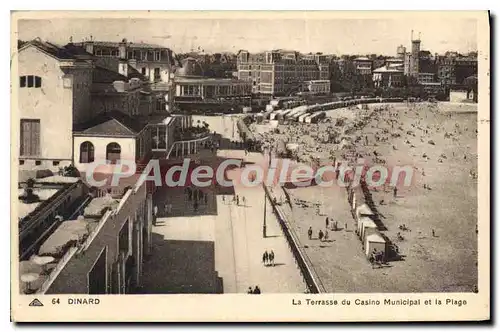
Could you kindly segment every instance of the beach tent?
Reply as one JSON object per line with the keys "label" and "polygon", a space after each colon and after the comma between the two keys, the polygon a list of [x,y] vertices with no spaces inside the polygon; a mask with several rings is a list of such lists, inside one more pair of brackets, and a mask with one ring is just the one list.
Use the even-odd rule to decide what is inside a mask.
{"label": "beach tent", "polygon": [[384,253],[384,257],[385,257],[386,251],[386,242],[384,238],[377,232],[374,233],[369,235],[365,238],[365,252],[368,258],[374,250],[378,252],[382,251]]}
{"label": "beach tent", "polygon": [[375,214],[371,209],[366,203],[364,203],[362,204],[357,206],[356,211],[356,215],[357,219],[359,219],[366,216],[374,216]]}
{"label": "beach tent", "polygon": [[377,232],[378,228],[376,224],[374,222],[370,217],[363,217],[359,219],[358,226],[358,233],[362,241],[365,241],[366,237]]}
{"label": "beach tent", "polygon": [[365,196],[360,186],[356,186],[358,187],[354,188],[352,196],[352,208],[353,210],[357,210],[357,207],[359,207],[364,204],[365,204]]}

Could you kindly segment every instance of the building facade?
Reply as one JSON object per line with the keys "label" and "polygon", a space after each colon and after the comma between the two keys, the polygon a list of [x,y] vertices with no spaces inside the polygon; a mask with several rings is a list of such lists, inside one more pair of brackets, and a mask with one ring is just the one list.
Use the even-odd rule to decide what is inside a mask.
{"label": "building facade", "polygon": [[373,80],[375,88],[394,87],[399,87],[403,86],[404,82],[404,75],[403,71],[397,69],[391,68],[387,65],[382,67],[378,68],[373,71]]}
{"label": "building facade", "polygon": [[44,168],[55,169],[71,164],[72,158],[72,131],[73,125],[86,121],[93,115],[88,113],[91,105],[92,73],[92,64],[85,60],[77,57],[53,44],[36,40],[25,43],[18,51],[18,79],[17,83],[19,119],[19,169],[30,169]]}
{"label": "building facade", "polygon": [[83,124],[74,130],[73,148],[75,152],[75,167],[82,173],[92,172],[109,174],[114,172],[115,166],[121,160],[125,160],[139,164],[143,163],[151,156],[152,146],[151,134],[147,125],[136,119],[134,119],[119,111],[111,111],[102,114],[91,121]]}
{"label": "building facade", "polygon": [[235,97],[249,97],[252,92],[252,86],[250,82],[246,81],[231,79],[200,78],[176,77],[175,80],[175,97],[177,102],[183,99],[203,100],[208,99],[230,98]]}
{"label": "building facade", "polygon": [[128,42],[125,38],[120,42],[96,41],[91,38],[81,43],[75,43],[82,47],[89,53],[99,58],[112,58],[121,60],[120,68],[125,68],[119,72],[126,77],[125,67],[129,66],[136,70],[142,75],[147,78],[151,85],[152,90],[158,92],[158,98],[166,100],[165,104],[157,103],[167,109],[158,111],[166,111],[172,106],[171,101],[173,89],[171,80],[178,64],[174,55],[171,49],[160,45],[143,43],[136,43]]}
{"label": "building facade", "polygon": [[307,92],[313,94],[329,94],[330,92],[330,81],[328,80],[313,80],[311,81],[307,81],[306,83],[306,87],[305,92]]}
{"label": "building facade", "polygon": [[354,60],[354,64],[356,68],[356,73],[359,75],[372,75],[373,65],[373,64],[372,60],[366,57],[359,57],[355,59]]}
{"label": "building facade", "polygon": [[[64,251],[37,292],[43,294],[121,294],[134,293],[141,285],[141,280],[144,257],[151,251],[152,209],[152,197],[147,192],[145,182],[142,185],[128,189],[123,195],[101,199],[96,197],[90,201],[88,207],[96,201],[95,207],[106,206],[104,214],[93,212],[89,208],[84,208],[81,212],[81,219],[67,221],[67,223],[76,222],[89,225],[86,236]],[[44,252],[53,250],[54,239],[49,238],[42,248]],[[95,219],[94,213],[102,215]],[[116,203],[110,205],[106,203],[111,201]]]}
{"label": "building facade", "polygon": [[419,66],[420,64],[419,58],[420,54],[420,48],[421,42],[420,38],[416,39],[412,38],[411,45],[412,43],[411,50],[411,55],[409,61],[409,75],[415,77],[417,77],[420,70]]}
{"label": "building facade", "polygon": [[432,83],[436,82],[436,74],[434,73],[419,73],[418,76],[418,83],[421,84]]}
{"label": "building facade", "polygon": [[468,55],[469,56],[462,56],[456,53],[449,53],[442,56],[438,56],[436,59],[438,79],[442,84],[447,86],[462,85],[469,76],[477,75],[477,57]]}
{"label": "building facade", "polygon": [[286,95],[303,89],[302,87],[307,81],[316,80],[330,80],[330,71],[329,60],[327,56],[320,54],[313,54],[303,55],[295,51],[277,50],[253,54],[243,50],[238,53],[237,61],[238,77],[240,80],[252,82],[252,93],[272,96],[277,95]]}

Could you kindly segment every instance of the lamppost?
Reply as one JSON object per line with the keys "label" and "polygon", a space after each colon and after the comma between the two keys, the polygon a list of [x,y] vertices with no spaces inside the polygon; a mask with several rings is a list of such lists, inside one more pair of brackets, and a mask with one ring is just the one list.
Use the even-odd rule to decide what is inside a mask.
{"label": "lamppost", "polygon": [[[263,238],[266,238],[267,232],[266,234],[267,228],[266,218],[267,200],[267,196],[266,192],[265,181],[263,182],[264,196],[264,207],[263,226]],[[271,165],[271,151],[269,148],[269,169]]]}

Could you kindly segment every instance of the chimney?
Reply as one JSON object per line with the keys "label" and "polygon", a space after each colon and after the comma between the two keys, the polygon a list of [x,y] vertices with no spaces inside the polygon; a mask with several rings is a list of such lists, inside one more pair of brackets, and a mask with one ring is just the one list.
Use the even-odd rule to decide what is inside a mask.
{"label": "chimney", "polygon": [[119,58],[122,59],[126,59],[127,57],[127,40],[125,37],[119,44]]}
{"label": "chimney", "polygon": [[94,54],[94,42],[92,36],[90,36],[90,39],[85,41],[85,49],[87,53]]}
{"label": "chimney", "polygon": [[119,61],[119,65],[118,72],[122,75],[126,77],[128,77],[128,64],[126,60],[120,59]]}

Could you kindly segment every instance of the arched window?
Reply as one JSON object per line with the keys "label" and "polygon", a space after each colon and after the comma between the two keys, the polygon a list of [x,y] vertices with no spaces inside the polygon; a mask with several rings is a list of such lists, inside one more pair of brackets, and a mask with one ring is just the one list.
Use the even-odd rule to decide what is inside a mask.
{"label": "arched window", "polygon": [[114,142],[113,143],[109,143],[106,148],[106,159],[108,163],[114,164],[119,160],[120,160],[121,149],[120,145]]}
{"label": "arched window", "polygon": [[80,163],[90,163],[94,161],[94,147],[92,143],[88,141],[86,141],[80,144]]}

